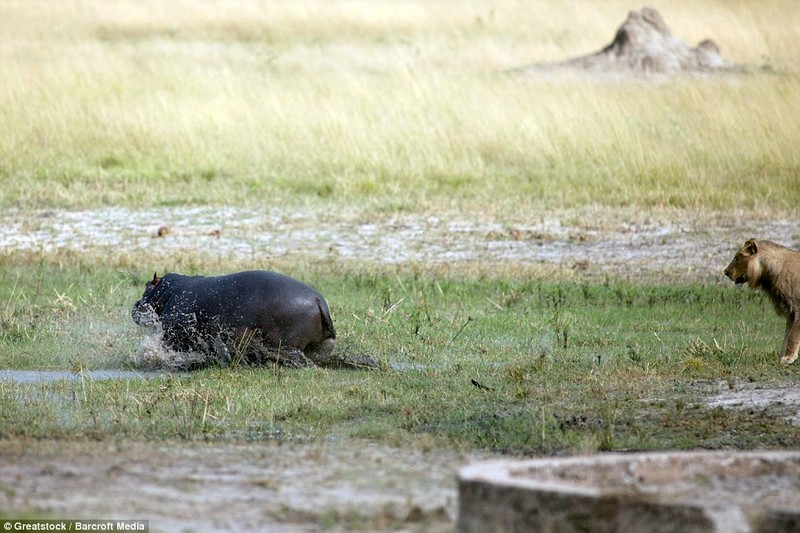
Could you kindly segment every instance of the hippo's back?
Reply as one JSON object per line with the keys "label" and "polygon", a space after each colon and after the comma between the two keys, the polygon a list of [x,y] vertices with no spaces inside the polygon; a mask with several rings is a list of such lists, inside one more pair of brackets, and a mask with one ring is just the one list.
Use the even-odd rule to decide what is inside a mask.
{"label": "hippo's back", "polygon": [[254,310],[258,308],[277,306],[281,309],[294,305],[300,305],[305,302],[316,307],[316,300],[325,300],[317,290],[291,277],[271,271],[253,270],[224,275],[208,277],[204,276],[185,276],[171,273],[165,277],[174,292],[184,297],[179,300],[189,300],[202,311],[212,314],[225,313],[232,313],[246,309]]}
{"label": "hippo's back", "polygon": [[260,270],[252,270],[212,277],[198,277],[201,284],[205,286],[207,291],[216,291],[229,297],[235,296],[247,298],[251,296],[265,299],[293,297],[322,298],[322,295],[315,289],[289,276],[275,272]]}

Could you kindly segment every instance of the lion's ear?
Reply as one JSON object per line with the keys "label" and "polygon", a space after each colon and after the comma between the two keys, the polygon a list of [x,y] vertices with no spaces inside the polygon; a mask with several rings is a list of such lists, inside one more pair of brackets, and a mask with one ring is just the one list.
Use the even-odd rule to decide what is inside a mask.
{"label": "lion's ear", "polygon": [[744,247],[745,251],[751,255],[755,255],[758,251],[758,245],[756,240],[754,239],[750,239],[745,243],[743,249]]}

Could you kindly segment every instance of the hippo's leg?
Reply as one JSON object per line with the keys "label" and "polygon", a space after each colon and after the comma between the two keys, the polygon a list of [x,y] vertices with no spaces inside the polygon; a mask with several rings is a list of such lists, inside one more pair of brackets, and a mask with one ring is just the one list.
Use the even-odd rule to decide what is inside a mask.
{"label": "hippo's leg", "polygon": [[214,337],[213,345],[215,353],[221,366],[229,366],[231,362],[231,357],[230,352],[227,346],[220,336],[218,335]]}
{"label": "hippo's leg", "polygon": [[268,363],[274,363],[283,366],[295,368],[314,367],[314,363],[306,355],[303,351],[297,348],[279,344],[277,348],[271,343],[258,339],[252,339],[247,347],[246,356],[246,361],[251,364],[260,365]]}
{"label": "hippo's leg", "polygon": [[332,354],[335,343],[334,338],[328,338],[317,344],[311,344],[305,347],[305,354],[317,365],[321,367],[356,370],[359,369],[371,369],[380,368],[380,364],[371,356],[364,354]]}
{"label": "hippo's leg", "polygon": [[275,352],[275,361],[280,365],[294,368],[313,367],[315,366],[314,362],[306,356],[303,351],[295,348],[283,348]]}
{"label": "hippo's leg", "polygon": [[315,364],[319,366],[337,366],[338,359],[332,355],[335,344],[335,339],[331,338],[327,338],[319,343],[311,343],[304,348],[305,355]]}
{"label": "hippo's leg", "polygon": [[188,338],[182,330],[178,328],[165,327],[163,332],[162,343],[165,348],[181,352],[186,352],[191,350],[192,346]]}

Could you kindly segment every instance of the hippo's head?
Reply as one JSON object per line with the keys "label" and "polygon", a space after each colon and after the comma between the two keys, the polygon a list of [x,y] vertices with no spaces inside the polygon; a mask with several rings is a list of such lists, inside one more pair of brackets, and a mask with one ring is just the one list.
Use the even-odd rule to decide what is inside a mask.
{"label": "hippo's head", "polygon": [[164,284],[162,283],[163,277],[159,278],[155,272],[153,279],[147,283],[142,297],[134,304],[131,315],[134,322],[138,325],[148,327],[154,327],[158,325],[164,305]]}

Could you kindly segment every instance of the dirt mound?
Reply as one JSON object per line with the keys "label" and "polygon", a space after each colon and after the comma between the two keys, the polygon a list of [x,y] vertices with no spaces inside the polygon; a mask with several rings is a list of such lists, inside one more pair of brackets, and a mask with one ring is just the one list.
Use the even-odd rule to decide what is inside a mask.
{"label": "dirt mound", "polygon": [[651,7],[644,7],[639,11],[631,11],[627,18],[617,31],[612,43],[598,52],[549,65],[549,67],[563,67],[601,73],[667,73],[706,72],[728,67],[721,57],[719,48],[712,40],[706,39],[693,48],[673,36],[663,19],[657,10]]}

